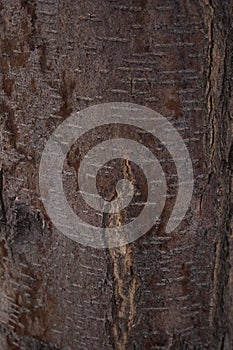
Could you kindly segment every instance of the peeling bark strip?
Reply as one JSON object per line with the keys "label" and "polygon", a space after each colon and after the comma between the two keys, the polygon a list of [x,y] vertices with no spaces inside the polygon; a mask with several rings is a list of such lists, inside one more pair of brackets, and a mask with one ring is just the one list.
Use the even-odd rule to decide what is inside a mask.
{"label": "peeling bark strip", "polygon": [[[0,350],[33,350],[37,349],[80,350],[86,349],[173,350],[231,350],[233,346],[233,321],[232,317],[233,297],[233,243],[230,205],[232,186],[232,35],[233,8],[230,0],[110,0],[81,1],[63,0],[0,0],[0,99],[1,143],[0,204]],[[190,209],[181,225],[168,237],[163,230],[171,211],[171,204],[164,209],[160,224],[134,243],[120,248],[100,250],[83,247],[60,234],[52,225],[43,208],[38,187],[38,173],[40,158],[45,144],[54,129],[73,112],[95,104],[114,101],[138,103],[153,109],[169,119],[184,139],[190,152],[194,167],[195,189]],[[81,205],[76,200],[76,175],[83,152],[97,142],[112,137],[112,128],[104,127],[99,135],[97,130],[75,145],[65,164],[64,186],[71,206],[78,211]],[[170,183],[175,187],[174,168],[166,150],[154,144],[148,135],[141,135],[141,139],[157,154]],[[111,179],[100,180],[98,186],[109,186],[108,198],[115,194]],[[128,219],[123,215],[106,218],[110,226],[112,220],[119,225]],[[124,167],[126,178],[131,177],[130,162],[125,161]],[[170,200],[174,202],[176,191],[171,189]],[[93,224],[99,220],[90,213]],[[115,168],[114,176],[120,177]],[[126,135],[128,130],[121,130]]]}

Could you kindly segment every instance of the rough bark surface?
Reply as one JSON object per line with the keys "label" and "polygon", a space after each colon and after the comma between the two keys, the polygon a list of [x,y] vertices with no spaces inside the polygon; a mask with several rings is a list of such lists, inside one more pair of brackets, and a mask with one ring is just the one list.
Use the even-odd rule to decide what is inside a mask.
{"label": "rough bark surface", "polygon": [[[1,209],[0,260],[0,349],[38,350],[43,349],[75,350],[80,349],[185,350],[204,349],[229,350],[233,348],[233,324],[232,319],[233,271],[230,267],[233,262],[233,243],[230,218],[231,168],[233,153],[231,146],[232,24],[232,4],[230,0],[87,0],[83,1],[65,0],[0,0],[1,138],[0,205]],[[192,158],[195,178],[195,188],[190,208],[183,223],[169,236],[164,233],[163,225],[153,229],[134,243],[120,248],[100,250],[84,247],[66,238],[53,227],[41,203],[38,185],[38,173],[40,158],[45,144],[54,129],[73,112],[94,104],[113,101],[133,102],[147,106],[167,117],[184,138]],[[68,166],[76,170],[79,160],[75,152]],[[170,168],[164,152],[161,158]],[[170,210],[164,212],[164,222],[168,218]],[[98,137],[94,134],[91,142]]]}

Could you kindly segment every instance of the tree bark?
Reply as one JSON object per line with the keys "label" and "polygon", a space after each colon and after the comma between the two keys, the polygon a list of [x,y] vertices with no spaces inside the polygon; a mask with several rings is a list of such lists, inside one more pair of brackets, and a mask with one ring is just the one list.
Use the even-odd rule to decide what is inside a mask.
{"label": "tree bark", "polygon": [[[232,294],[233,290],[233,246],[230,204],[231,196],[231,171],[233,153],[231,124],[232,114],[232,5],[230,0],[97,0],[93,1],[55,0],[2,0],[0,4],[1,46],[1,146],[0,198],[1,216],[0,251],[0,350],[17,349],[23,350],[44,349],[76,350],[81,349],[146,349],[169,350],[202,349],[231,350],[233,346]],[[170,235],[166,235],[163,226],[152,230],[133,243],[119,248],[101,250],[83,246],[62,235],[52,224],[41,202],[38,181],[40,159],[46,142],[58,125],[74,112],[95,104],[114,101],[137,103],[151,108],[169,119],[185,140],[193,162],[195,183],[193,197],[188,213],[180,226]],[[79,161],[74,158],[69,164],[71,169],[76,167]],[[164,213],[165,222],[170,214],[168,209]]]}

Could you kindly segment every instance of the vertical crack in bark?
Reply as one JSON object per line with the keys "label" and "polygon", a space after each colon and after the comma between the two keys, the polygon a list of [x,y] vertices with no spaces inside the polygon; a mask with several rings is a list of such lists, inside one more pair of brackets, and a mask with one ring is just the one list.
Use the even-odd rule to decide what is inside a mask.
{"label": "vertical crack in bark", "polygon": [[215,50],[214,43],[214,8],[211,1],[207,0],[205,3],[208,9],[207,11],[204,10],[203,12],[206,18],[205,18],[207,26],[208,44],[207,66],[208,68],[207,72],[206,91],[207,110],[208,114],[208,120],[210,123],[210,150],[211,154],[210,159],[210,164],[213,164],[213,157],[214,159],[216,133],[214,107],[215,107],[214,90],[214,82],[216,82],[216,73],[214,65],[214,48]]}
{"label": "vertical crack in bark", "polygon": [[0,200],[1,212],[1,216],[0,220],[4,222],[5,224],[7,220],[6,215],[6,210],[4,201],[3,196],[3,170],[1,167],[0,172]]}
{"label": "vertical crack in bark", "polygon": [[213,274],[213,292],[210,304],[210,320],[212,323],[212,328],[214,325],[214,317],[216,312],[216,308],[218,296],[217,294],[218,292],[218,280],[220,264],[220,257],[221,247],[221,243],[219,240],[216,244],[215,253],[215,260]]}
{"label": "vertical crack in bark", "polygon": [[[134,324],[136,313],[136,305],[135,300],[138,284],[137,279],[133,272],[133,255],[132,246],[128,244],[117,248],[109,249],[109,253],[112,267],[113,282],[114,280],[113,288],[112,325],[112,334],[114,345],[114,349],[119,350],[126,350],[129,339],[130,332]],[[126,159],[124,164],[123,173],[126,175],[133,181],[132,171],[128,159]],[[123,218],[119,212],[113,223],[110,217],[110,226],[114,225],[120,227],[122,224]]]}
{"label": "vertical crack in bark", "polygon": [[[230,198],[228,161],[226,156],[230,141],[229,132],[229,125],[227,119],[229,104],[229,90],[227,80],[230,75],[229,70],[226,74],[226,67],[230,68],[230,63],[229,50],[231,50],[228,40],[230,17],[228,11],[228,6],[219,1],[206,0],[204,4],[200,2],[203,9],[203,13],[207,28],[208,46],[208,52],[206,86],[207,122],[211,124],[209,129],[210,135],[206,135],[206,150],[210,149],[206,186],[202,196],[205,197],[209,195],[208,187],[216,188],[216,195],[214,196],[217,201],[212,226],[209,230],[218,233],[214,238],[216,247],[215,252],[212,280],[212,293],[210,309],[210,321],[216,338],[214,348],[220,349],[223,343],[225,349],[225,339],[229,339],[229,316],[226,314],[228,299],[226,295],[229,282],[229,241],[230,223],[229,200]],[[218,193],[222,194],[220,201]],[[206,197],[204,202],[208,203]],[[221,212],[225,213],[220,217]]]}
{"label": "vertical crack in bark", "polygon": [[113,284],[114,292],[113,290],[114,295],[113,299],[114,303],[113,308],[113,315],[112,332],[114,343],[114,348],[118,350],[124,350],[127,348],[130,332],[133,326],[136,313],[135,297],[137,288],[137,282],[136,278],[133,273],[132,269],[133,267],[132,250],[131,246],[129,245],[109,250],[109,252],[112,264],[114,281],[114,286]]}

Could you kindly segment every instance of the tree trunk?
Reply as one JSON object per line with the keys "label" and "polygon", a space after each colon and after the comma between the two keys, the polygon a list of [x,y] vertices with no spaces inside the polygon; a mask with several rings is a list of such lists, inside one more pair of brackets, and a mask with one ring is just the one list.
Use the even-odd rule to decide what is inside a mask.
{"label": "tree trunk", "polygon": [[[91,349],[154,349],[161,350],[208,349],[231,350],[233,346],[232,296],[233,290],[233,244],[230,228],[231,161],[233,154],[231,143],[232,4],[230,0],[97,0],[93,1],[55,0],[1,0],[0,5],[1,17],[1,160],[0,195],[1,217],[0,252],[0,350],[17,349],[23,350],[44,349],[76,350]],[[97,249],[83,246],[63,235],[53,225],[42,204],[38,182],[40,158],[47,140],[60,123],[73,113],[89,106],[106,102],[129,102],[146,106],[168,118],[184,139],[192,159],[195,183],[191,205],[182,223],[170,235],[166,234],[163,225],[153,229],[131,244],[116,248]],[[78,159],[74,158],[69,164],[70,169],[77,167]],[[165,222],[171,211],[167,209],[163,214]],[[166,164],[167,160],[164,154],[160,157]],[[96,132],[91,137],[98,139]]]}

